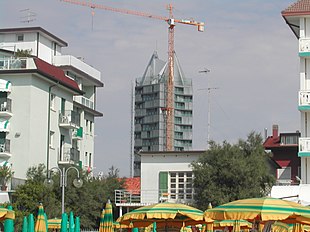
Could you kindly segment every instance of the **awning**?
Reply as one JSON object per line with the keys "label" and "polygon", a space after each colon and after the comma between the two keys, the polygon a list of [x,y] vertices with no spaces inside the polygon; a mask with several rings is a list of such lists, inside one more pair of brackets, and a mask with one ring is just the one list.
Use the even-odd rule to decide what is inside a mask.
{"label": "awning", "polygon": [[0,121],[0,132],[9,132],[9,130],[10,124],[8,120],[4,120],[6,121]]}
{"label": "awning", "polygon": [[11,82],[6,80],[0,79],[0,91],[3,92],[11,92]]}

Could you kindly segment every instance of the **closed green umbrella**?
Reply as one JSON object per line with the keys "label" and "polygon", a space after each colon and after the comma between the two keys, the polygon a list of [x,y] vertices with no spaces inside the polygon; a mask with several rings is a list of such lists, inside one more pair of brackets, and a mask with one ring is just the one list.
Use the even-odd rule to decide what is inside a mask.
{"label": "closed green umbrella", "polygon": [[69,232],[74,232],[75,227],[74,220],[74,216],[72,211],[70,211],[69,218]]}
{"label": "closed green umbrella", "polygon": [[[4,224],[4,232],[14,232],[14,223],[13,219],[5,219]],[[6,208],[9,210],[13,210],[12,206],[10,205]]]}
{"label": "closed green umbrella", "polygon": [[29,214],[28,219],[28,232],[34,232],[35,230],[34,218],[33,214]]}
{"label": "closed green umbrella", "polygon": [[48,231],[48,219],[46,213],[44,211],[44,216],[46,227],[46,231]]}
{"label": "closed green umbrella", "polygon": [[74,232],[80,232],[80,219],[81,218],[77,217],[75,219],[75,227]]}
{"label": "closed green umbrella", "polygon": [[67,213],[63,213],[62,215],[61,226],[61,232],[67,232],[68,230],[67,231],[68,225],[68,217]]}
{"label": "closed green umbrella", "polygon": [[27,217],[25,216],[24,215],[22,227],[22,232],[28,232],[28,226]]}
{"label": "closed green umbrella", "polygon": [[35,225],[35,232],[47,232],[47,224],[46,217],[43,215],[45,214],[44,211],[42,203],[41,205],[40,203],[39,208],[37,218]]}

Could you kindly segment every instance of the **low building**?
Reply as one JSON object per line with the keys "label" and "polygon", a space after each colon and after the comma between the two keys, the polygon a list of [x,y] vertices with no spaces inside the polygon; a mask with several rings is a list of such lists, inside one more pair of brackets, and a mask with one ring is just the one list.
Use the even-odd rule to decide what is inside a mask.
{"label": "low building", "polygon": [[300,157],[298,157],[298,141],[300,137],[300,131],[295,132],[285,133],[279,133],[278,125],[273,125],[272,130],[272,135],[267,137],[263,145],[265,149],[271,151],[271,159],[279,166],[276,171],[275,175],[276,175],[277,184],[282,185],[299,184],[300,174],[300,168],[301,164]]}

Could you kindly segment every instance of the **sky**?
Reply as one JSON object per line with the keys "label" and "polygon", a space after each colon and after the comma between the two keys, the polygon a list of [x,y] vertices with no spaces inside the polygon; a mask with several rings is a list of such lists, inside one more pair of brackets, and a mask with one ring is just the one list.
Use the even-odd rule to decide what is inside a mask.
{"label": "sky", "polygon": [[[264,129],[270,136],[273,123],[279,125],[279,132],[294,132],[300,129],[300,116],[297,109],[299,84],[299,72],[298,41],[281,16],[281,11],[297,0],[177,0],[166,1],[162,0],[147,1],[137,0],[87,0],[95,3],[117,8],[135,10],[161,16],[169,16],[165,6],[170,3],[175,7],[173,11],[175,19],[193,19],[206,23],[205,32],[198,32],[195,26],[177,24],[175,28],[175,50],[186,77],[193,79],[194,103],[193,149],[202,150],[207,148],[207,136],[208,114],[210,114],[210,138],[219,144],[225,141],[234,143],[241,139],[245,139],[250,132],[254,131],[264,136]],[[83,58],[86,63],[99,70],[104,87],[97,90],[97,109],[105,115],[95,120],[95,173],[102,172],[106,174],[112,166],[119,169],[120,176],[129,176],[131,121],[131,85],[135,78],[141,77],[153,52],[157,51],[160,59],[167,60],[168,35],[168,24],[160,20],[96,9],[93,16],[90,8],[66,3],[60,0],[0,0],[0,28],[40,26],[68,43],[68,47],[62,49],[63,53]],[[24,22],[28,12],[32,12],[36,15],[30,18],[34,21]],[[205,88],[214,88],[209,96]],[[211,71],[207,73],[198,72],[207,69]],[[208,96],[210,101],[210,110],[208,113]]]}

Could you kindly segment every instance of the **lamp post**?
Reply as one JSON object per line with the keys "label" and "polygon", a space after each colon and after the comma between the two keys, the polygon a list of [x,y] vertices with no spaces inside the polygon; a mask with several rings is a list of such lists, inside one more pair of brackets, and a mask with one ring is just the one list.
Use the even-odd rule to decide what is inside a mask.
{"label": "lamp post", "polygon": [[73,184],[74,186],[78,188],[82,187],[83,183],[83,180],[81,179],[80,178],[79,170],[75,167],[71,166],[67,168],[64,166],[63,165],[62,169],[58,167],[53,167],[49,170],[48,171],[48,176],[44,183],[47,186],[51,186],[53,185],[53,181],[51,178],[51,171],[54,170],[58,170],[60,174],[60,186],[62,189],[62,203],[61,205],[62,209],[62,213],[66,212],[65,211],[65,188],[67,185],[67,177],[68,171],[72,169],[76,171],[77,173],[77,179],[74,179]]}

